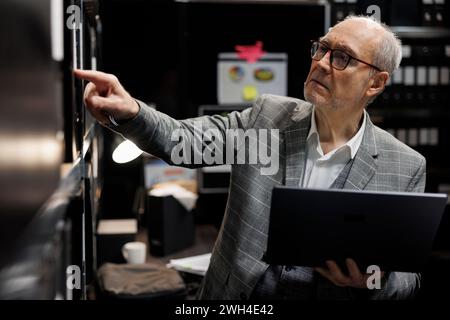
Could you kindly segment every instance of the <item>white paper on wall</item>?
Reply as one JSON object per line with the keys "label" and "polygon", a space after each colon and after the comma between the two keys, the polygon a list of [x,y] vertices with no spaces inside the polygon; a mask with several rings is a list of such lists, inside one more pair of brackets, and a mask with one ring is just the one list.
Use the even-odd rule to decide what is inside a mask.
{"label": "white paper on wall", "polygon": [[245,60],[240,58],[236,53],[220,53],[218,57],[218,65],[217,70],[218,100],[218,104],[251,103],[259,96],[264,93],[279,95],[287,95],[287,70],[288,58],[286,53],[267,53],[257,61],[253,63],[249,63]]}

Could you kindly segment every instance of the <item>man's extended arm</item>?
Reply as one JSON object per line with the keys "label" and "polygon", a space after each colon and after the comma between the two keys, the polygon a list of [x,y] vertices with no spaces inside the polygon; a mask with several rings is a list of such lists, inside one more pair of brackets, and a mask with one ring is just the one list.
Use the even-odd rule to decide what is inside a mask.
{"label": "man's extended arm", "polygon": [[[138,101],[140,109],[137,115],[132,119],[116,127],[108,126],[113,130],[121,134],[135,143],[143,150],[152,154],[160,158],[169,163],[173,163],[173,151],[178,157],[179,153],[177,146],[181,147],[183,145],[192,152],[187,162],[175,164],[190,167],[200,167],[208,164],[203,162],[199,163],[195,162],[195,158],[199,159],[202,155],[202,145],[205,133],[214,131],[215,138],[220,138],[214,142],[222,145],[220,147],[223,152],[223,157],[225,160],[226,146],[226,130],[231,129],[245,129],[249,127],[252,116],[252,109],[247,109],[241,112],[233,112],[225,116],[205,116],[196,118],[181,120],[176,120],[165,114],[157,111],[151,108],[142,102]],[[254,111],[260,107],[259,103],[255,103]],[[200,154],[194,155],[194,151]]]}
{"label": "man's extended arm", "polygon": [[[123,87],[115,76],[103,72],[82,70],[75,70],[74,74],[79,78],[90,81],[86,87],[84,97],[85,104],[92,115],[101,123],[136,143],[141,149],[163,159],[169,163],[173,163],[172,154],[176,146],[185,146],[184,150],[191,152],[186,161],[175,164],[191,167],[203,166],[208,165],[204,162],[192,161],[202,156],[203,132],[213,130],[216,138],[215,144],[222,144],[221,148],[225,156],[226,149],[224,145],[226,132],[227,129],[246,129],[252,126],[261,108],[264,98],[259,98],[251,109],[247,109],[239,113],[233,112],[226,116],[207,116],[184,120],[176,120],[162,113],[152,109],[141,102],[136,101]],[[111,117],[119,125],[115,125],[110,122]],[[193,153],[201,153],[196,155]]]}

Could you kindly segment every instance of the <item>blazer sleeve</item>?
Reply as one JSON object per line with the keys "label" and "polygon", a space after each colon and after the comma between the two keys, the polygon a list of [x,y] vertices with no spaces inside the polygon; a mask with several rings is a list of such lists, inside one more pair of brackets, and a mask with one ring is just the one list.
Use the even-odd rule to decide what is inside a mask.
{"label": "blazer sleeve", "polygon": [[417,192],[422,193],[425,191],[426,177],[426,160],[423,156],[421,159],[421,163],[414,177],[413,177],[407,190],[409,192]]}
{"label": "blazer sleeve", "polygon": [[[226,131],[229,129],[246,129],[252,127],[258,116],[264,102],[265,97],[263,94],[254,104],[251,108],[246,109],[241,112],[232,112],[225,116],[216,115],[212,116],[205,116],[182,120],[177,120],[161,112],[157,111],[140,101],[136,100],[140,108],[138,113],[134,118],[116,126],[109,125],[110,129],[120,134],[127,139],[131,140],[142,150],[162,159],[168,163],[191,168],[203,167],[209,164],[205,163],[195,163],[194,159],[202,155],[202,148],[191,148],[191,146],[202,146],[203,140],[203,133],[207,131],[214,132],[214,136],[220,139],[214,140],[214,144],[222,149],[225,155],[226,149]],[[190,161],[183,161],[183,163],[174,163],[172,160],[172,153],[176,148],[181,146],[180,142],[190,149],[191,154],[189,155]]]}
{"label": "blazer sleeve", "polygon": [[[415,298],[420,288],[421,282],[421,273],[392,272],[388,272],[385,276],[381,290],[373,290],[375,291],[371,297],[371,299],[378,300],[403,300]],[[421,162],[407,189],[408,192],[417,192],[421,193],[425,191],[426,173],[426,161],[424,157],[421,157]]]}

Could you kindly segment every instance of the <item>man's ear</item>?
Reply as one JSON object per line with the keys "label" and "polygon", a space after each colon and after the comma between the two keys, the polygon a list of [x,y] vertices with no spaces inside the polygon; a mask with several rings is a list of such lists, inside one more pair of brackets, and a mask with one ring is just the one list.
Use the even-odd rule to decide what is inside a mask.
{"label": "man's ear", "polygon": [[383,72],[379,72],[373,77],[371,86],[368,89],[367,93],[369,97],[374,97],[378,95],[383,91],[384,91],[385,86],[390,77],[389,73],[385,71],[381,71]]}

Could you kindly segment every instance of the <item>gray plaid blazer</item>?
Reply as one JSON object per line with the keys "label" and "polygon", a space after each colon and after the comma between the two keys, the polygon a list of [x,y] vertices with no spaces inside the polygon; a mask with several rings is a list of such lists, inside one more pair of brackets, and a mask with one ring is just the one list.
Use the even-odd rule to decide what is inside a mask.
{"label": "gray plaid blazer", "polygon": [[[140,110],[136,117],[112,129],[133,141],[142,149],[170,163],[171,149],[178,143],[171,141],[171,133],[178,128],[182,128],[191,133],[183,136],[183,140],[201,139],[198,130],[194,130],[194,120],[201,121],[203,129],[217,129],[225,135],[225,129],[279,129],[279,170],[273,175],[260,175],[260,169],[264,165],[245,164],[232,166],[228,201],[222,224],[213,250],[209,268],[199,291],[198,297],[204,299],[247,299],[251,294],[256,284],[269,266],[262,260],[266,248],[272,187],[277,185],[298,186],[302,178],[305,155],[305,142],[310,126],[312,105],[302,100],[272,95],[262,95],[252,107],[240,112],[233,112],[225,116],[207,116],[179,121],[152,109],[139,101]],[[421,155],[373,124],[367,115],[367,124],[361,144],[346,182],[343,189],[424,192],[426,159]],[[385,277],[384,287],[369,296],[374,299],[405,299],[414,295],[420,285],[420,274],[392,272]]]}

